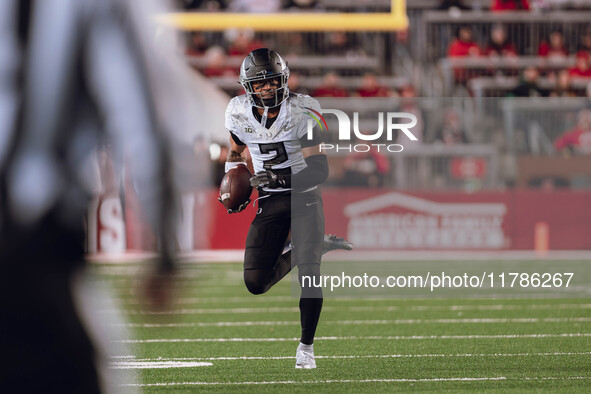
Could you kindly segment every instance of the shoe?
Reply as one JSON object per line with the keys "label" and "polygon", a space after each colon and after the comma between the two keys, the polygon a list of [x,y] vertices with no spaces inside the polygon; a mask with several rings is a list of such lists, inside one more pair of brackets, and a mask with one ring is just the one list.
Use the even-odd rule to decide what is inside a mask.
{"label": "shoe", "polygon": [[312,369],[316,368],[316,364],[314,355],[313,350],[311,351],[301,350],[299,347],[296,353],[296,360],[295,369]]}
{"label": "shoe", "polygon": [[343,238],[339,237],[335,235],[326,234],[324,237],[324,242],[322,255],[332,250],[340,249],[345,250],[353,250],[353,245],[349,242]]}

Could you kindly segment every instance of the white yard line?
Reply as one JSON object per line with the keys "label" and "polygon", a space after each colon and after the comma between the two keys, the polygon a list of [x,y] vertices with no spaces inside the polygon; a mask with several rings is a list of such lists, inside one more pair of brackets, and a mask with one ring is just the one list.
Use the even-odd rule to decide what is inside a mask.
{"label": "white yard line", "polygon": [[121,362],[115,362],[110,365],[110,369],[157,369],[180,368],[188,368],[208,366],[214,365],[210,362],[206,362],[200,361],[201,362],[193,361],[189,362],[185,361],[123,361]]}
{"label": "white yard line", "polygon": [[341,383],[362,383],[385,382],[399,382],[401,383],[408,382],[412,383],[417,382],[442,382],[465,381],[484,381],[505,380],[508,378],[502,377],[460,377],[458,378],[439,378],[417,379],[366,379],[356,380],[352,379],[334,380],[293,381],[269,381],[225,382],[176,382],[164,383],[134,384],[124,385],[122,386],[145,387],[172,386],[199,385],[262,385],[285,384],[318,384]]}
{"label": "white yard line", "polygon": [[[385,320],[353,320],[331,321],[323,321],[322,325],[381,325],[404,324],[464,324],[468,323],[485,324],[524,323],[554,323],[577,322],[591,322],[591,318],[583,317],[576,317],[572,318],[468,318],[446,319],[407,319]],[[227,321],[221,322],[203,322],[181,323],[129,323],[120,325],[129,328],[164,328],[215,327],[238,327],[261,326],[282,326],[299,325],[300,321],[247,321],[231,322]]]}
{"label": "white yard line", "polygon": [[174,382],[162,383],[132,384],[123,385],[121,386],[146,387],[179,386],[237,385],[275,385],[298,384],[320,384],[343,383],[408,383],[451,382],[497,381],[526,381],[565,380],[590,380],[591,376],[573,376],[571,377],[529,377],[517,378],[495,377],[467,377],[445,378],[406,379],[405,378],[395,379],[358,379],[326,380],[292,381],[257,381],[235,382]]}
{"label": "white yard line", "polygon": [[[449,335],[417,336],[353,336],[339,337],[335,336],[317,337],[316,340],[428,340],[451,339],[504,339],[527,338],[562,338],[585,337],[591,337],[591,333],[565,333],[561,334],[517,334],[495,335]],[[294,338],[200,338],[166,339],[124,340],[117,340],[112,342],[125,343],[180,343],[203,342],[275,342],[296,341],[300,338],[292,337]]]}
{"label": "white yard line", "polygon": [[[181,315],[204,314],[241,314],[260,313],[299,312],[299,307],[270,307],[268,308],[206,308],[186,309],[182,309],[159,312],[130,310],[124,310],[124,313],[132,315]],[[101,313],[117,313],[117,310],[103,309],[105,310],[98,311]],[[329,308],[333,310],[336,308]]]}
{"label": "white yard line", "polygon": [[[466,305],[397,305],[365,306],[361,305],[348,307],[363,310],[400,310],[404,309],[413,310],[510,310],[535,309],[551,309],[555,308],[568,309],[591,309],[591,304],[529,304],[523,305],[501,304],[481,305],[483,304],[468,304]],[[176,305],[208,304],[220,302],[227,303],[245,303],[245,297],[203,297],[195,296],[179,298],[174,301]],[[386,301],[395,302],[396,300],[392,298],[351,298],[326,298],[326,302],[335,303],[355,302],[358,303],[364,302],[371,303],[378,301]],[[299,301],[299,296],[294,295],[292,296],[265,296],[257,299],[257,302],[273,303],[290,302],[295,302]],[[120,303],[128,305],[136,305],[141,303],[135,298],[123,299]]]}
{"label": "white yard line", "polygon": [[[478,305],[420,306],[403,307],[397,306],[353,306],[341,308],[330,306],[323,307],[324,312],[341,311],[367,312],[384,311],[397,311],[407,309],[413,311],[449,310],[454,311],[477,310],[540,310],[563,309],[591,309],[591,304],[554,304],[514,305],[506,305],[499,304],[495,305]],[[130,310],[132,309],[123,310],[124,313],[135,315],[181,315],[204,314],[239,314],[262,313],[283,313],[299,312],[299,307],[260,307],[258,308],[186,308],[160,312]],[[102,309],[98,313],[121,313],[121,310]]]}
{"label": "white yard line", "polygon": [[[314,357],[317,359],[351,359],[394,358],[427,358],[480,357],[546,357],[591,355],[591,352],[555,352],[553,353],[493,353],[489,354],[485,353],[473,354],[403,354],[371,355],[340,355],[326,356],[318,355]],[[215,361],[230,361],[253,360],[276,360],[293,359],[293,356],[238,356],[234,357],[208,357],[186,358],[158,358],[152,359],[148,358],[138,359],[134,359],[135,362],[155,363],[160,362],[192,362]],[[113,364],[118,365],[130,361],[114,361]]]}

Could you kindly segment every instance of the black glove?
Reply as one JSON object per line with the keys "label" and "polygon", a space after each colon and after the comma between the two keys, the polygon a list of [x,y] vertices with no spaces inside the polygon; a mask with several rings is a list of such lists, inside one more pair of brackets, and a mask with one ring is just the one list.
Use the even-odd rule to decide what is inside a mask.
{"label": "black glove", "polygon": [[260,171],[250,178],[250,185],[256,188],[261,188],[266,187],[270,188],[289,187],[284,176],[276,174],[269,170]]}
{"label": "black glove", "polygon": [[[232,210],[233,209],[227,209],[227,212],[230,214],[234,213],[238,213],[244,210],[248,205],[251,201],[251,199],[249,199],[242,204],[236,209]],[[218,197],[218,201],[225,207],[225,206],[221,198],[222,197]]]}

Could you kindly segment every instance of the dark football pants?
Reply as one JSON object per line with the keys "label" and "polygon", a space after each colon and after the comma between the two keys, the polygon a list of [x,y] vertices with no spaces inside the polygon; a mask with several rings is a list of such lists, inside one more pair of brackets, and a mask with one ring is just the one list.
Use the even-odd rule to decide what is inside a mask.
{"label": "dark football pants", "polygon": [[[263,294],[292,270],[297,265],[300,283],[303,276],[320,277],[320,265],[323,247],[324,227],[324,214],[320,190],[305,193],[291,193],[272,194],[259,200],[257,214],[251,225],[247,236],[244,263],[244,278],[247,289],[254,294]],[[322,288],[307,287],[302,289],[300,303],[302,330],[302,344],[312,344],[322,305]],[[290,229],[293,248],[289,252],[282,254]]]}

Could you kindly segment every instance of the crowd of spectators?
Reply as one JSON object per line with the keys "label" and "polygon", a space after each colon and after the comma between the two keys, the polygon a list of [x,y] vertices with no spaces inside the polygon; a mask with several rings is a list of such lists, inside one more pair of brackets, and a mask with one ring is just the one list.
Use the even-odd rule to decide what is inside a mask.
{"label": "crowd of spectators", "polygon": [[[187,33],[187,56],[201,59],[198,68],[205,76],[238,78],[239,64],[236,60],[258,47],[281,48],[282,53],[289,62],[307,57],[331,57],[351,60],[379,56],[382,64],[374,70],[362,69],[344,72],[339,67],[291,68],[292,72],[289,84],[292,91],[311,95],[315,97],[400,97],[405,106],[403,110],[417,114],[422,143],[446,146],[459,145],[492,140],[474,133],[460,110],[452,106],[440,108],[436,127],[432,125],[433,116],[425,118],[421,106],[409,99],[424,95],[420,85],[425,80],[409,74],[408,81],[420,82],[415,86],[409,83],[393,86],[392,82],[396,71],[385,57],[398,53],[392,48],[397,45],[412,46],[418,44],[411,30],[393,33],[384,43],[393,47],[383,53],[375,53],[362,33],[338,31],[312,34],[299,32],[282,33],[277,35],[234,29],[222,33],[202,32]],[[576,97],[586,94],[591,97],[591,22],[585,27],[581,25],[574,27],[565,22],[551,24],[542,29],[520,30],[517,22],[505,23],[494,21],[487,24],[456,24],[455,37],[450,29],[447,38],[442,37],[437,57],[468,58],[491,60],[475,72],[474,66],[453,65],[452,76],[456,83],[470,89],[470,80],[475,77],[510,77],[517,83],[501,94],[516,97]],[[591,9],[591,1],[567,0],[484,0],[473,1],[457,0],[435,0],[433,9],[450,10],[453,16],[472,11],[500,13],[521,11],[529,13],[559,9],[566,10]],[[184,0],[185,9],[211,12],[318,12],[331,11],[322,0]],[[374,152],[352,152],[342,163],[342,179],[368,186],[386,186],[392,175],[391,163]],[[573,115],[568,127],[554,129],[548,139],[551,150],[566,155],[590,154],[591,138],[591,112],[581,111],[576,122]],[[419,67],[427,66],[422,59],[413,59]],[[236,90],[227,92],[233,95],[242,93],[238,84]],[[424,130],[424,120],[431,120],[431,125]],[[431,65],[437,65],[438,58],[434,58]],[[526,134],[533,127],[527,123]],[[590,81],[587,88],[582,84],[586,80]],[[514,61],[515,66],[505,66]],[[537,56],[536,63],[530,60]],[[518,62],[527,57],[528,61]]]}
{"label": "crowd of spectators", "polygon": [[[520,85],[509,94],[522,97],[535,96],[576,96],[577,94],[572,84],[572,79],[587,80],[591,83],[591,25],[582,33],[578,46],[572,51],[566,44],[562,31],[556,28],[551,31],[547,39],[542,39],[537,49],[537,57],[548,59],[550,66],[555,66],[554,59],[573,59],[573,65],[562,69],[526,66],[521,73]],[[493,25],[490,30],[490,37],[485,45],[476,42],[470,25],[462,25],[457,30],[456,37],[449,46],[447,54],[448,58],[509,58],[516,59],[521,55],[513,41],[507,35],[506,29],[501,25]],[[496,75],[515,76],[518,68],[495,69],[495,64],[491,61],[490,66],[485,67],[481,70],[468,70],[459,66],[453,68],[455,84],[465,84],[469,79],[477,76]],[[551,85],[555,86],[554,90],[546,90],[539,88],[537,82],[539,75],[549,78]],[[584,95],[582,91],[577,95]]]}

